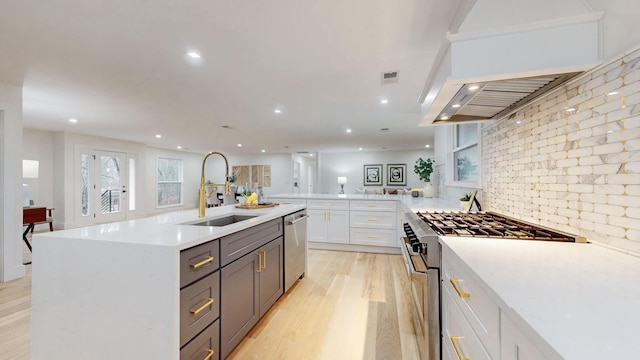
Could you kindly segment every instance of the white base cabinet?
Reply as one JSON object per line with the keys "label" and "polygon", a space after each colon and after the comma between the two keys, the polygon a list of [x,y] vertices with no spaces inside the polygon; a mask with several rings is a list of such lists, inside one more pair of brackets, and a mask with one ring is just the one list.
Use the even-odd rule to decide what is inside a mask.
{"label": "white base cabinet", "polygon": [[307,226],[307,240],[311,242],[349,244],[349,221],[348,200],[329,200],[325,201],[319,200],[308,200],[307,205],[308,209],[307,212],[309,216]]}

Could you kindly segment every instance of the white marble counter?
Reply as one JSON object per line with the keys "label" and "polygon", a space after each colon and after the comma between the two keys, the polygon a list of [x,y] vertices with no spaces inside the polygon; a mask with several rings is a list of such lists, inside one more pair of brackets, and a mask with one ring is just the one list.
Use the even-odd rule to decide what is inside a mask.
{"label": "white marble counter", "polygon": [[591,244],[448,237],[441,237],[441,244],[448,247],[474,271],[478,281],[485,284],[490,290],[489,294],[511,319],[532,338],[544,349],[547,344],[560,356],[567,359],[623,359],[637,356],[638,323],[640,323],[640,288],[636,285],[640,277],[640,258]]}
{"label": "white marble counter", "polygon": [[[69,238],[79,239],[87,241],[102,241],[120,243],[174,247],[179,250],[191,247],[203,242],[230,234],[251,226],[259,224],[286,215],[304,208],[304,206],[292,204],[283,204],[275,207],[251,210],[239,209],[234,206],[226,206],[207,208],[203,218],[198,218],[198,209],[164,213],[154,216],[139,219],[110,223],[99,225],[38,234],[34,234],[34,241],[56,241],[56,239]],[[231,214],[250,215],[257,215],[251,219],[221,227],[194,226],[187,224],[226,216]]]}
{"label": "white marble counter", "polygon": [[284,194],[278,194],[269,196],[269,198],[302,199],[334,199],[357,200],[380,200],[399,201],[403,203],[408,210],[412,212],[423,211],[459,211],[459,202],[437,198],[412,197],[411,195],[398,195],[358,194],[316,194],[306,193],[300,194],[286,193]]}

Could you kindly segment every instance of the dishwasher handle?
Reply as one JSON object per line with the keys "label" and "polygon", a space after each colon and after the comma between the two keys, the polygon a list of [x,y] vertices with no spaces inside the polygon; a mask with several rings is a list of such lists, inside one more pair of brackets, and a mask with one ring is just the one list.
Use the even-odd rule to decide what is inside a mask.
{"label": "dishwasher handle", "polygon": [[285,225],[293,225],[309,217],[306,214],[293,221],[286,221]]}

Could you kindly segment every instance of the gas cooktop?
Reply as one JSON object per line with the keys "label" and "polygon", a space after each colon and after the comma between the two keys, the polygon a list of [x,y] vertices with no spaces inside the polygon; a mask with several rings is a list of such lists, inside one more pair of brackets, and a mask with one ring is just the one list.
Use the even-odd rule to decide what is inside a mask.
{"label": "gas cooktop", "polygon": [[428,224],[434,231],[440,235],[453,236],[484,237],[512,239],[539,240],[569,242],[587,242],[584,237],[573,235],[550,229],[544,227],[490,212],[417,212],[418,216]]}

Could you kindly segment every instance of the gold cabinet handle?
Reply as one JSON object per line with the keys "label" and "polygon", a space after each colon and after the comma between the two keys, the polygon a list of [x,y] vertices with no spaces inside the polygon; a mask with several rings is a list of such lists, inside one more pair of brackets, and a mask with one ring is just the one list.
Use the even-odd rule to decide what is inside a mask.
{"label": "gold cabinet handle", "polygon": [[207,349],[207,353],[208,353],[206,357],[202,360],[210,360],[214,354],[214,350],[210,349]]}
{"label": "gold cabinet handle", "polygon": [[451,278],[450,281],[454,289],[460,298],[470,298],[470,294],[468,293],[463,292],[458,288],[457,283],[461,280],[456,278]]}
{"label": "gold cabinet handle", "polygon": [[190,268],[195,269],[196,269],[206,264],[211,263],[214,259],[214,257],[213,256],[209,256],[204,260],[195,264],[190,264]]}
{"label": "gold cabinet handle", "polygon": [[214,299],[212,298],[208,298],[207,302],[205,304],[198,308],[189,312],[193,315],[196,315],[203,310],[211,305],[214,301]]}
{"label": "gold cabinet handle", "polygon": [[369,222],[377,222],[377,219],[370,219],[366,220]]}
{"label": "gold cabinet handle", "polygon": [[257,255],[259,259],[258,260],[258,269],[255,271],[259,273],[262,271],[262,254],[263,253],[259,252],[255,255]]}
{"label": "gold cabinet handle", "polygon": [[453,346],[459,360],[470,360],[470,358],[467,358],[462,356],[458,347],[456,344],[456,341],[458,341],[462,339],[462,337],[456,336],[450,336],[450,340]]}
{"label": "gold cabinet handle", "polygon": [[264,270],[267,266],[267,262],[266,259],[267,257],[266,250],[263,250],[263,268]]}
{"label": "gold cabinet handle", "polygon": [[368,204],[367,207],[374,208],[378,206],[373,204]]}
{"label": "gold cabinet handle", "polygon": [[373,235],[369,235],[368,238],[370,239],[374,239],[378,237],[374,235]]}

